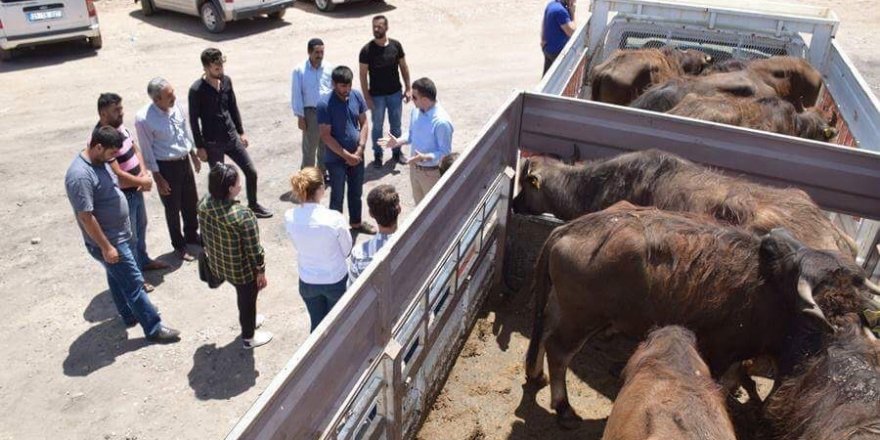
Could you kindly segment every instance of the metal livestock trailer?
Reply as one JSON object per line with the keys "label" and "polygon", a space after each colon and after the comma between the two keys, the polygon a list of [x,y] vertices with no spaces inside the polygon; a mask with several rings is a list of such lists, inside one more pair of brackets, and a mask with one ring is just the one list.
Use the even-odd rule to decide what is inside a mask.
{"label": "metal livestock trailer", "polygon": [[833,42],[825,56],[829,90],[861,149],[844,148],[823,143],[560,96],[582,87],[589,55],[587,35],[598,22],[608,23],[595,5],[630,4],[635,2],[595,1],[592,20],[581,27],[540,87],[544,92],[518,92],[512,95],[434,188],[317,329],[310,336],[227,437],[231,439],[412,439],[446,378],[488,292],[499,284],[506,269],[503,265],[507,239],[516,240],[508,208],[520,149],[583,159],[606,157],[634,150],[658,148],[722,170],[768,184],[803,188],[827,211],[880,220],[880,154],[865,149],[877,149],[875,128],[880,122],[878,105],[846,58]]}

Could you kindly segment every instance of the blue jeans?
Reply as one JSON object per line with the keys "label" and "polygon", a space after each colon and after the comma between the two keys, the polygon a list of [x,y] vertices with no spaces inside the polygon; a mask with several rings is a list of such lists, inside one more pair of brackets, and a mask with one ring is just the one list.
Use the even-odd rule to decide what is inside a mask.
{"label": "blue jeans", "polygon": [[[372,137],[374,157],[380,160],[383,156],[383,148],[378,145],[378,141],[383,135],[385,113],[387,109],[391,135],[399,138],[401,134],[402,102],[402,93],[400,91],[390,95],[372,96],[374,106],[372,112]],[[399,147],[392,149],[394,156],[400,155],[401,149]]]}
{"label": "blue jeans", "polygon": [[299,292],[305,303],[310,317],[311,325],[310,331],[314,331],[315,329],[334,306],[346,291],[347,283],[347,275],[337,283],[324,285],[318,284],[308,284],[299,279]]}
{"label": "blue jeans", "polygon": [[324,163],[329,174],[331,191],[330,194],[330,208],[342,212],[343,205],[343,201],[346,195],[346,184],[347,186],[348,208],[350,224],[359,224],[362,220],[362,197],[365,167],[362,160],[357,166],[349,166],[343,162],[338,162]]}
{"label": "blue jeans", "polygon": [[160,330],[161,319],[157,311],[149,299],[143,287],[144,280],[140,269],[135,260],[130,240],[116,245],[120,260],[114,264],[105,263],[101,250],[97,247],[86,244],[87,249],[91,256],[100,262],[105,267],[110,292],[118,312],[126,324],[139,323],[147,336],[151,336]]}
{"label": "blue jeans", "polygon": [[131,244],[135,251],[135,259],[138,265],[139,269],[143,269],[145,265],[149,263],[150,259],[146,250],[146,238],[147,217],[143,193],[139,191],[124,192],[128,203],[132,235]]}

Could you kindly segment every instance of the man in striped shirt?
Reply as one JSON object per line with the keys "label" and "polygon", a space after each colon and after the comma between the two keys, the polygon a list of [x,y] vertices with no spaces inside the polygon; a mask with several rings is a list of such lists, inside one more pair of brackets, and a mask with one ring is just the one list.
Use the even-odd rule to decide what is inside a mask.
{"label": "man in striped shirt", "polygon": [[[160,261],[150,259],[147,252],[145,239],[147,220],[143,192],[152,190],[152,179],[144,164],[141,152],[128,129],[123,125],[124,111],[121,97],[114,93],[104,93],[99,96],[97,103],[99,118],[96,128],[103,126],[110,126],[118,130],[124,137],[123,147],[119,149],[114,161],[110,161],[111,168],[118,178],[120,188],[128,201],[130,220],[132,231],[132,246],[135,250],[135,259],[141,270],[156,270],[168,268],[167,264]],[[153,290],[153,285],[145,282],[145,289],[149,292]]]}
{"label": "man in striped shirt", "polygon": [[398,226],[398,218],[401,211],[399,196],[394,187],[387,184],[382,184],[370,191],[367,197],[367,203],[370,216],[376,220],[378,227],[378,233],[368,241],[352,248],[351,254],[349,258],[349,267],[348,286],[352,285],[357,277],[364,272],[373,259],[375,255],[392,237]]}

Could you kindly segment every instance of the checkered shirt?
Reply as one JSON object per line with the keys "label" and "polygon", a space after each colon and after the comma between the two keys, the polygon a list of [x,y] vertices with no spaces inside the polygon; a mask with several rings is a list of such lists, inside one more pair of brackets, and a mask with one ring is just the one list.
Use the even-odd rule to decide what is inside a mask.
{"label": "checkered shirt", "polygon": [[224,200],[217,200],[210,196],[206,196],[200,202],[198,208],[198,218],[203,240],[204,248],[207,253],[210,268],[218,276],[233,284],[243,284],[251,282],[255,279],[256,273],[265,271],[265,257],[264,250],[260,243],[257,220],[253,212],[236,201]]}

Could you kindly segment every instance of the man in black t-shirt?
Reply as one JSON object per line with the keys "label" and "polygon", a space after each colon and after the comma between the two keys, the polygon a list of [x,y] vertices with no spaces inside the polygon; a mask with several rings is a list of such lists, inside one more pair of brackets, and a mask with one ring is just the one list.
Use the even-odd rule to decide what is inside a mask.
{"label": "man in black t-shirt", "polygon": [[[411,100],[410,76],[401,42],[387,37],[388,21],[385,16],[379,15],[372,18],[373,39],[362,48],[359,57],[360,68],[359,73],[361,88],[368,107],[372,113],[372,145],[374,156],[373,168],[382,168],[383,149],[378,144],[378,140],[383,137],[384,119],[387,110],[391,134],[395,137],[401,136],[402,103]],[[400,147],[393,150],[392,162],[404,164],[407,162],[401,154]]]}

